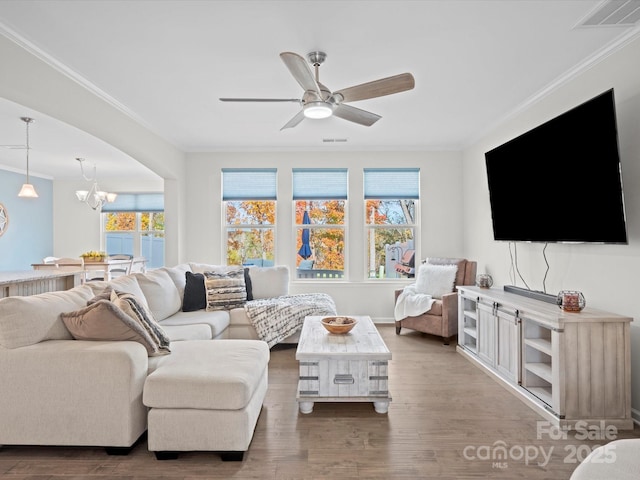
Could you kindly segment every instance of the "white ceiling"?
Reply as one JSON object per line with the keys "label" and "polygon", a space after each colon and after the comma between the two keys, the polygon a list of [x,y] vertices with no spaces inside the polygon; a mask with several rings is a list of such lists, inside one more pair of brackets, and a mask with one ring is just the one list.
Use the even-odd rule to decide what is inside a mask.
{"label": "white ceiling", "polygon": [[[604,2],[598,0],[534,1],[519,0],[333,1],[150,1],[0,0],[0,32],[33,48],[169,142],[186,152],[238,150],[414,150],[459,149],[479,138],[491,128],[626,37],[638,34],[638,24],[589,27],[577,25]],[[301,98],[303,91],[279,58],[279,52],[292,51],[304,56],[315,49],[327,52],[327,60],[320,68],[320,81],[334,90],[409,71],[415,76],[416,89],[385,97],[356,102],[352,105],[383,116],[369,128],[337,118],[306,120],[293,129],[279,129],[300,110],[298,104],[222,103],[218,97]],[[111,159],[107,168],[97,164],[99,177],[121,170],[122,161],[135,174],[149,171],[107,144],[47,117],[0,98],[0,145],[24,143],[25,129],[18,117],[28,115],[37,119],[31,128],[32,170],[52,176],[79,175],[76,157]],[[0,148],[0,165],[24,168],[24,151]],[[323,143],[324,138],[348,139],[338,143]]]}

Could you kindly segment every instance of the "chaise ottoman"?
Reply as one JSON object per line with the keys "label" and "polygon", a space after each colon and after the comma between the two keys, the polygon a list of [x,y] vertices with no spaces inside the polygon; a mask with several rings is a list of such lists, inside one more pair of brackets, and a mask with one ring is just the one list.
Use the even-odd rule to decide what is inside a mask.
{"label": "chaise ottoman", "polygon": [[148,413],[148,448],[155,453],[158,459],[175,459],[180,451],[219,451],[223,460],[242,460],[244,453],[249,447],[268,387],[268,365],[270,354],[267,344],[261,340],[233,340],[200,340],[171,342],[171,354],[160,357],[151,357],[150,368],[154,370],[146,377],[143,393],[143,403],[150,409]]}

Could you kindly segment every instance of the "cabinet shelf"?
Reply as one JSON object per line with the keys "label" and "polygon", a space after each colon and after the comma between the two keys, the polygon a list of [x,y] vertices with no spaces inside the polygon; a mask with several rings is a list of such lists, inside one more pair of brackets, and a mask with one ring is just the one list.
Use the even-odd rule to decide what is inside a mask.
{"label": "cabinet shelf", "polygon": [[528,387],[529,392],[530,392],[548,405],[552,405],[552,391],[551,387]]}
{"label": "cabinet shelf", "polygon": [[474,327],[466,326],[468,327],[464,327],[464,333],[474,338],[477,338],[477,329]]}
{"label": "cabinet shelf", "polygon": [[472,319],[477,320],[477,312],[474,310],[464,310],[463,315],[464,313],[464,316]]}
{"label": "cabinet shelf", "polygon": [[547,382],[552,383],[552,373],[551,364],[543,363],[525,363],[525,369],[536,375]]}
{"label": "cabinet shelf", "polygon": [[533,348],[550,356],[552,355],[552,349],[551,342],[548,340],[540,338],[525,338],[525,344],[530,346]]}

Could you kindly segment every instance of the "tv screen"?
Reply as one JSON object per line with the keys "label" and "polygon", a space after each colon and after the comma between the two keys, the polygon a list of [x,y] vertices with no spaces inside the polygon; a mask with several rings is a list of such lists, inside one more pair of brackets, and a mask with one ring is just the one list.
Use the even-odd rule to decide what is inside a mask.
{"label": "tv screen", "polygon": [[502,145],[485,153],[494,239],[508,241],[627,244],[627,240],[616,121],[614,93],[611,89]]}

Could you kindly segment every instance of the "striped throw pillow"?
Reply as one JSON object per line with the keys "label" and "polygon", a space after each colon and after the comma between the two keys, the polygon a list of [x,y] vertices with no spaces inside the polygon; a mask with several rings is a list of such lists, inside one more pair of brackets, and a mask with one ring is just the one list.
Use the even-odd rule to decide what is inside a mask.
{"label": "striped throw pillow", "polygon": [[247,293],[244,275],[244,268],[240,267],[230,271],[224,272],[204,271],[207,302],[206,309],[208,311],[231,309],[242,306],[247,301]]}

